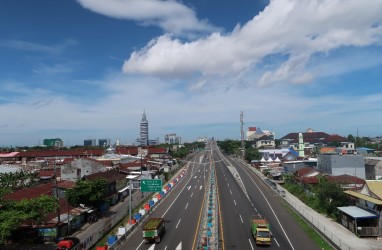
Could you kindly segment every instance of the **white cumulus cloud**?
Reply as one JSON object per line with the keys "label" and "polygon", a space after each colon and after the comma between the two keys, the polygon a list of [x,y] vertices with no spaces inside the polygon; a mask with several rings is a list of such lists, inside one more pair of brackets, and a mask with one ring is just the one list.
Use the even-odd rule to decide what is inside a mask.
{"label": "white cumulus cloud", "polygon": [[309,72],[307,66],[315,54],[329,54],[333,51],[348,46],[360,47],[375,45],[380,46],[382,39],[382,2],[378,0],[371,0],[366,2],[354,0],[273,0],[263,11],[241,27],[236,27],[231,33],[223,34],[215,32],[206,37],[191,41],[185,42],[165,34],[152,40],[148,45],[138,51],[134,51],[123,65],[123,72],[128,73],[133,73],[172,76],[198,76],[202,78],[195,82],[200,84],[207,76],[230,76],[234,77],[247,71],[255,69],[265,57],[276,54],[285,55],[286,59],[274,68],[262,71],[257,82],[260,86],[281,82],[300,83],[309,82],[317,76],[317,72]]}
{"label": "white cumulus cloud", "polygon": [[189,32],[209,32],[217,29],[207,22],[207,20],[198,20],[198,19],[194,10],[176,1],[172,0],[106,0],[77,0],[83,7],[97,13],[115,18],[131,20],[137,21],[144,25],[149,25],[158,26],[167,32],[177,35],[181,34],[185,34]]}

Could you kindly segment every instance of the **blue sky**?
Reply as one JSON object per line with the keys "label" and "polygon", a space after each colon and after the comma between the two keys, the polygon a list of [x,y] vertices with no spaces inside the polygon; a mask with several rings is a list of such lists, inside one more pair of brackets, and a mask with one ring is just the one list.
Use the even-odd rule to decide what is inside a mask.
{"label": "blue sky", "polygon": [[176,133],[186,141],[192,141],[201,136],[240,139],[240,111],[244,111],[244,127],[255,126],[275,132],[278,139],[290,132],[302,132],[309,128],[331,134],[347,135],[382,136],[382,1],[370,0],[365,4],[358,0],[333,1],[329,0],[257,0],[222,0],[218,1],[206,0],[161,1],[155,0],[68,0],[62,1],[40,0],[20,0],[0,1],[0,145],[38,145],[45,138],[62,138],[66,145],[80,145],[88,138],[110,138],[113,142],[117,139],[124,144],[133,143],[139,134],[139,123],[145,109],[149,125],[149,137],[163,140],[165,134]]}

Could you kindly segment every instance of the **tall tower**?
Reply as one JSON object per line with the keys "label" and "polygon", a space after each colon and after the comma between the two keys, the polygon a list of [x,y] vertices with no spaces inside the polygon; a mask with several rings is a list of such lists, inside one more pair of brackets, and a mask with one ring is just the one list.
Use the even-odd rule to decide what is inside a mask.
{"label": "tall tower", "polygon": [[148,122],[146,118],[145,109],[144,111],[141,122],[140,123],[140,145],[143,146],[147,146],[149,141],[148,126]]}
{"label": "tall tower", "polygon": [[304,152],[304,144],[303,137],[302,133],[299,133],[298,136],[298,153],[299,157],[305,157]]}

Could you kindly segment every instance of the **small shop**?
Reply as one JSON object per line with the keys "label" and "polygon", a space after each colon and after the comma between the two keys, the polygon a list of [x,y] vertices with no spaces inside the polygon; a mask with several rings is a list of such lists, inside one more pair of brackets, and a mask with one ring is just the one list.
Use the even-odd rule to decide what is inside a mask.
{"label": "small shop", "polygon": [[378,224],[379,220],[379,216],[373,213],[358,207],[354,206],[349,206],[347,207],[338,207],[340,214],[340,220],[341,224],[355,234],[360,237],[377,237],[379,230]]}

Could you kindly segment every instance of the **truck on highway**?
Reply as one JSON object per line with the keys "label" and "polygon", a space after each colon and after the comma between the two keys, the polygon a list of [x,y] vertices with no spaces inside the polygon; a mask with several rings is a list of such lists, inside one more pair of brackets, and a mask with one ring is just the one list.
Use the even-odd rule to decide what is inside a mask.
{"label": "truck on highway", "polygon": [[143,225],[142,229],[143,233],[143,238],[145,241],[145,243],[153,242],[154,241],[156,243],[160,243],[162,237],[165,231],[165,220],[162,218],[151,218]]}
{"label": "truck on highway", "polygon": [[271,236],[269,222],[263,217],[259,215],[254,215],[253,217],[252,215],[251,225],[251,229],[256,245],[271,245]]}

